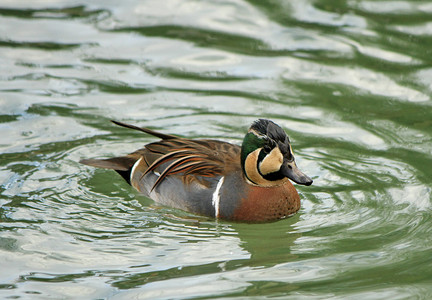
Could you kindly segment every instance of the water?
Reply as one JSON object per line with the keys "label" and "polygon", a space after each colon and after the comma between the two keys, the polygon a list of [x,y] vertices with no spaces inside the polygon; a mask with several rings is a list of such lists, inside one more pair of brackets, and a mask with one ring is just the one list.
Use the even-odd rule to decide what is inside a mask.
{"label": "water", "polygon": [[[188,298],[365,299],[428,299],[432,297],[431,203],[432,129],[431,89],[432,75],[431,3],[427,1],[122,1],[12,1],[2,0],[0,10],[0,299],[184,299]],[[154,138],[111,125],[110,118],[192,138],[207,137],[240,143],[250,123],[259,117],[271,118],[284,127],[291,136],[299,167],[315,181],[311,187],[297,186],[302,199],[302,210],[292,218],[266,224],[244,224],[215,221],[157,205],[137,193],[110,170],[97,170],[78,164],[81,158],[114,156],[131,152]]]}

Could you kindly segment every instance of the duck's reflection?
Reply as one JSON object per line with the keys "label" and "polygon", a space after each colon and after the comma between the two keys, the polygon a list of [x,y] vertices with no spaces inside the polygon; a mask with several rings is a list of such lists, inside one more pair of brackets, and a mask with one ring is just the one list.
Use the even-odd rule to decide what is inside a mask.
{"label": "duck's reflection", "polygon": [[[157,229],[160,243],[150,249],[146,249],[147,257],[143,257],[143,264],[131,267],[131,272],[117,279],[112,285],[118,288],[126,289],[149,285],[168,285],[168,281],[172,283],[191,278],[195,280],[224,284],[229,284],[218,282],[226,276],[231,277],[237,277],[245,270],[270,268],[276,265],[285,263],[296,259],[296,255],[292,253],[291,249],[300,233],[296,231],[295,225],[298,221],[300,215],[296,215],[290,218],[270,223],[251,224],[245,223],[232,223],[186,217],[187,218],[171,215],[165,215],[168,217]],[[237,283],[245,289],[247,284],[241,280]]]}

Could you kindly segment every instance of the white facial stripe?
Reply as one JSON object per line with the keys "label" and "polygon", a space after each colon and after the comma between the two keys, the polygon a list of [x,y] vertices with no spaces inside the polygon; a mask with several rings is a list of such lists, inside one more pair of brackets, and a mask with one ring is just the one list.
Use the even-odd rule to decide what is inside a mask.
{"label": "white facial stripe", "polygon": [[212,196],[212,204],[215,209],[215,217],[218,218],[219,216],[220,195],[220,191],[224,181],[224,176],[222,176],[218,182],[214,192]]}
{"label": "white facial stripe", "polygon": [[251,128],[247,131],[250,133],[252,133],[257,136],[261,136],[263,135],[259,133],[255,130]]}
{"label": "white facial stripe", "polygon": [[294,154],[290,143],[289,148],[290,152],[293,157],[294,157]]}

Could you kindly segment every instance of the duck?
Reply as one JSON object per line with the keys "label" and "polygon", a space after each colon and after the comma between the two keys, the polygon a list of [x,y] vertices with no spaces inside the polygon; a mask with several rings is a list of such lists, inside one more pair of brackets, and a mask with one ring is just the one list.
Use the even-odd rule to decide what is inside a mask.
{"label": "duck", "polygon": [[148,143],[144,147],[124,156],[102,159],[82,159],[80,163],[94,167],[114,170],[139,192],[152,199],[158,204],[186,211],[194,214],[217,219],[237,222],[266,222],[285,218],[296,214],[300,208],[300,196],[291,181],[297,184],[309,186],[314,181],[297,167],[289,138],[285,131],[273,121],[266,119],[258,119],[251,124],[240,146],[227,142],[210,139],[190,139],[158,132],[148,128],[132,125],[117,121],[111,121],[116,125],[140,131],[160,139],[159,141]]}

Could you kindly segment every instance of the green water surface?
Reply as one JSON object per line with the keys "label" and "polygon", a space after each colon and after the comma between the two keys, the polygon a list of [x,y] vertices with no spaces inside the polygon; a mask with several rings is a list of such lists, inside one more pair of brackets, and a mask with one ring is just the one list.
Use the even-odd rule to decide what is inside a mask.
{"label": "green water surface", "polygon": [[[0,299],[432,299],[432,3],[428,1],[313,1],[253,0],[83,1],[76,0],[16,1],[0,0]],[[77,162],[83,158],[124,155],[155,139],[146,135],[112,125],[111,118],[191,138],[215,138],[239,144],[252,120],[263,117],[273,119],[289,133],[299,167],[315,181],[311,187],[296,186],[302,199],[302,208],[294,217],[266,224],[245,224],[216,221],[158,205],[136,192],[113,171],[92,169]]]}

